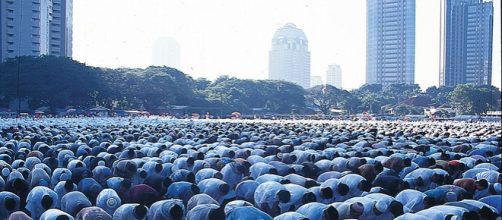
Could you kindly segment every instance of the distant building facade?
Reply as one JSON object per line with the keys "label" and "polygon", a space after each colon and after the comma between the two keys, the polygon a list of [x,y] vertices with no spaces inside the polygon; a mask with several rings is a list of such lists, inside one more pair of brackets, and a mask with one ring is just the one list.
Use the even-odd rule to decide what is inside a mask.
{"label": "distant building facade", "polygon": [[50,23],[50,54],[57,56],[72,57],[73,53],[72,49],[73,35],[73,0],[52,0],[53,3],[52,8],[52,20]]}
{"label": "distant building facade", "polygon": [[310,81],[311,87],[316,87],[314,86],[322,85],[324,84],[321,76],[311,76],[311,80]]}
{"label": "distant building facade", "polygon": [[415,0],[367,0],[367,35],[366,41],[367,45],[366,70],[366,83],[371,84],[377,83],[385,85],[390,84],[401,83],[414,84],[415,72]]}
{"label": "distant building facade", "polygon": [[269,53],[269,79],[276,80],[283,80],[295,83],[306,89],[310,87],[310,53],[308,49],[308,41],[303,31],[290,22],[276,31],[272,40],[272,47]]}
{"label": "distant building facade", "polygon": [[50,55],[72,57],[72,0],[0,0],[0,61],[4,61],[8,58],[13,58],[19,56],[31,56]]}
{"label": "distant building facade", "polygon": [[180,46],[175,38],[169,37],[161,37],[154,42],[152,53],[152,64],[155,66],[166,66],[175,68],[180,69],[180,55],[181,51]]}
{"label": "distant building facade", "polygon": [[326,84],[331,85],[339,89],[342,89],[342,70],[340,66],[338,65],[329,65],[326,74]]}
{"label": "distant building facade", "polygon": [[492,75],[493,17],[493,2],[480,0],[444,0],[442,4],[441,24],[443,37],[441,36],[441,63],[443,65],[440,70],[440,85],[447,86],[453,86],[468,83],[476,85],[491,85]]}

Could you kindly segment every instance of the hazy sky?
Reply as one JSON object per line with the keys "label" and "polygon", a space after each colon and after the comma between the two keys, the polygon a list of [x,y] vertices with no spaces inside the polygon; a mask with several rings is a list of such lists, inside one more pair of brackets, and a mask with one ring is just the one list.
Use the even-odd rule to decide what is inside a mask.
{"label": "hazy sky", "polygon": [[[229,75],[241,78],[264,79],[268,78],[268,53],[275,30],[288,22],[294,23],[306,33],[311,54],[311,75],[321,75],[324,79],[328,64],[339,64],[343,69],[343,88],[356,88],[365,83],[365,70],[366,0],[74,0],[74,59],[90,65],[104,67],[145,67],[152,64],[152,44],[160,37],[167,36],[176,38],[181,48],[180,70],[195,78],[200,77],[214,79],[220,75]],[[439,83],[438,68],[439,0],[416,0],[416,58],[415,81],[423,88],[434,85]],[[495,15],[494,22],[493,84],[500,88],[501,79],[500,0],[494,0]]]}

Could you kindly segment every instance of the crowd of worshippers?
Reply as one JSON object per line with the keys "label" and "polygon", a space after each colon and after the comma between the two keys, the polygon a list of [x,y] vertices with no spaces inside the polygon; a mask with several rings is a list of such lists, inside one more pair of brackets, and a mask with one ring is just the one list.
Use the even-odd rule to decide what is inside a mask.
{"label": "crowd of worshippers", "polygon": [[99,220],[172,220],[191,220],[252,219],[271,220],[401,219],[406,220],[499,219],[502,213],[501,136],[501,125],[493,123],[430,122],[426,123],[398,122],[321,122],[211,121],[83,118],[79,119],[44,119],[36,121],[0,121],[0,220],[71,220],[76,219]]}

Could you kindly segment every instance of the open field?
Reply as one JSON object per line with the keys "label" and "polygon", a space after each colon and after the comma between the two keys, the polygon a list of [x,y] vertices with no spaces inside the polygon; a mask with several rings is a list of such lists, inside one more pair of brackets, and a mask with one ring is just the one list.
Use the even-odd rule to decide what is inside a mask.
{"label": "open field", "polygon": [[496,219],[502,215],[501,137],[502,127],[500,123],[367,121],[253,120],[183,120],[158,117],[139,118],[78,118],[0,119],[0,219],[207,219],[308,219],[312,220],[345,219]]}

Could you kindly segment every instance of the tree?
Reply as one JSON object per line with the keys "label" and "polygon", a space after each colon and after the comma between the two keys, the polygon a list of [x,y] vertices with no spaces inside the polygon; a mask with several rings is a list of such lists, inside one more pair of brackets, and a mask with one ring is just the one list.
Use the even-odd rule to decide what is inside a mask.
{"label": "tree", "polygon": [[329,114],[331,109],[337,106],[338,102],[341,101],[341,97],[342,91],[331,85],[319,85],[309,89],[307,93],[307,98],[306,98],[310,103],[318,108],[325,114]]}
{"label": "tree", "polygon": [[450,102],[451,104],[459,114],[480,114],[492,109],[496,109],[500,98],[500,90],[492,86],[484,86],[476,87],[471,84],[462,84],[456,86],[452,92],[450,98]]}
{"label": "tree", "polygon": [[442,105],[448,103],[450,94],[453,90],[454,89],[453,87],[443,86],[439,87],[433,86],[426,89],[425,94],[427,96],[431,99],[431,101],[437,105]]}

